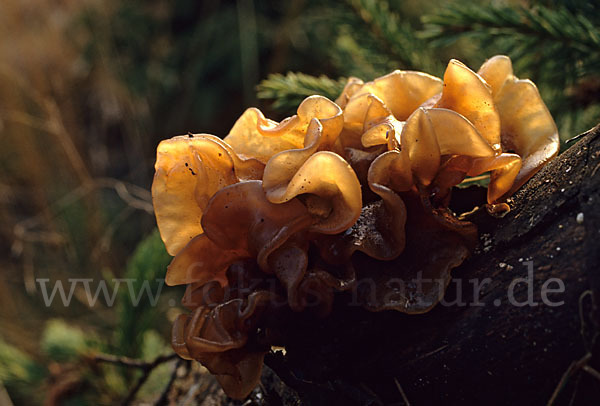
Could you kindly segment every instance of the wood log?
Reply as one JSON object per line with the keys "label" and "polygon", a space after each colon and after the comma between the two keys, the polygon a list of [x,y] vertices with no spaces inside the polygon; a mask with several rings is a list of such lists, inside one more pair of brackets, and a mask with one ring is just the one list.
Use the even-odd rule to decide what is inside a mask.
{"label": "wood log", "polygon": [[453,272],[453,280],[442,303],[426,314],[408,315],[392,311],[372,313],[355,306],[348,306],[348,296],[339,295],[330,316],[321,320],[300,316],[286,331],[286,353],[269,353],[265,362],[292,391],[282,389],[282,384],[266,369],[264,395],[280,404],[398,404],[500,404],[504,405],[557,404],[600,404],[600,376],[593,376],[600,368],[600,351],[595,350],[600,314],[594,303],[600,303],[600,160],[600,125],[544,168],[514,195],[510,204],[512,209],[504,218],[494,218],[481,209],[469,218],[479,226],[481,244],[472,257]]}

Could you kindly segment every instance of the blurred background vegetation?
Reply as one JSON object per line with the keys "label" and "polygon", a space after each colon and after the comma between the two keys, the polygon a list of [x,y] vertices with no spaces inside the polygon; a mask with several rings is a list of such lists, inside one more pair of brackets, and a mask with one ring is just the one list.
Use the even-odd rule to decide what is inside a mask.
{"label": "blurred background vegetation", "polygon": [[[70,278],[91,278],[94,291],[98,281],[132,277],[137,287],[147,280],[155,293],[169,260],[155,228],[150,195],[155,149],[160,140],[190,131],[225,136],[238,116],[249,106],[260,106],[269,118],[280,119],[290,114],[305,96],[316,93],[335,98],[349,75],[369,80],[395,69],[415,69],[441,76],[449,59],[455,57],[475,69],[487,58],[501,52],[512,57],[517,76],[534,80],[557,121],[563,141],[596,125],[600,115],[600,5],[582,0],[447,2],[442,5],[431,0],[290,0],[197,1],[193,0],[3,0],[0,4],[0,220],[0,403],[28,404],[112,404],[124,398],[141,374],[123,367],[92,362],[93,354],[106,353],[148,360],[169,352],[170,323],[179,311],[180,289],[164,288],[155,307],[147,298],[134,307],[123,288],[111,307],[100,298],[93,307],[88,305],[83,284],[77,284],[70,307],[56,299],[46,308],[37,278],[66,282]],[[136,395],[138,399],[155,402],[169,378],[171,363],[159,367]]]}

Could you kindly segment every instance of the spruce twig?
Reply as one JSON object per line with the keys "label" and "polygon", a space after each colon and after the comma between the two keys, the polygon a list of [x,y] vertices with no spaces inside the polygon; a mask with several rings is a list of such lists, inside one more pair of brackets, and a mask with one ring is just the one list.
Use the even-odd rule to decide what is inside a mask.
{"label": "spruce twig", "polygon": [[347,79],[341,78],[336,80],[323,76],[317,77],[300,73],[289,72],[285,75],[279,74],[272,74],[257,86],[258,91],[257,96],[261,99],[271,99],[275,100],[273,104],[274,109],[284,112],[294,112],[297,107],[303,99],[311,95],[321,95],[333,100],[337,98],[343,89]]}
{"label": "spruce twig", "polygon": [[128,405],[132,403],[140,389],[147,380],[154,369],[163,363],[171,361],[177,358],[177,354],[173,353],[164,355],[160,355],[152,361],[146,361],[119,356],[115,356],[107,354],[101,354],[95,355],[92,359],[97,362],[102,362],[109,363],[121,366],[139,369],[142,371],[142,374],[133,387],[129,391],[122,403],[122,405]]}

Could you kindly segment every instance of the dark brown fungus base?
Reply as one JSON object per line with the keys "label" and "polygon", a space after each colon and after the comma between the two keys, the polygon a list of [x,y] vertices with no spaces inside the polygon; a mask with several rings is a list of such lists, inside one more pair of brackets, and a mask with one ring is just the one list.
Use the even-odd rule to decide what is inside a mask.
{"label": "dark brown fungus base", "polygon": [[433,209],[423,202],[416,193],[407,193],[402,196],[407,207],[406,244],[404,251],[395,259],[388,261],[379,261],[367,255],[355,255],[351,260],[357,272],[357,295],[359,303],[370,311],[396,310],[411,314],[423,313],[428,311],[440,301],[451,278],[451,270],[461,264],[471,253],[477,242],[477,228],[473,223],[459,221],[445,209]]}

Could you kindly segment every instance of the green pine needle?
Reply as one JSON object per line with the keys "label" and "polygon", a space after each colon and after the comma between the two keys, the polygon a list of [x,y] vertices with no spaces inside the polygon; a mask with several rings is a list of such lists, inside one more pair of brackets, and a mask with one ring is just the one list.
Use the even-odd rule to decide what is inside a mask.
{"label": "green pine needle", "polygon": [[267,79],[262,81],[257,87],[257,96],[261,99],[269,99],[274,100],[273,109],[285,113],[293,113],[296,109],[302,100],[311,95],[322,95],[334,101],[342,91],[347,80],[343,78],[336,80],[323,76],[317,77],[301,73],[288,72],[286,75],[278,74],[271,74]]}

